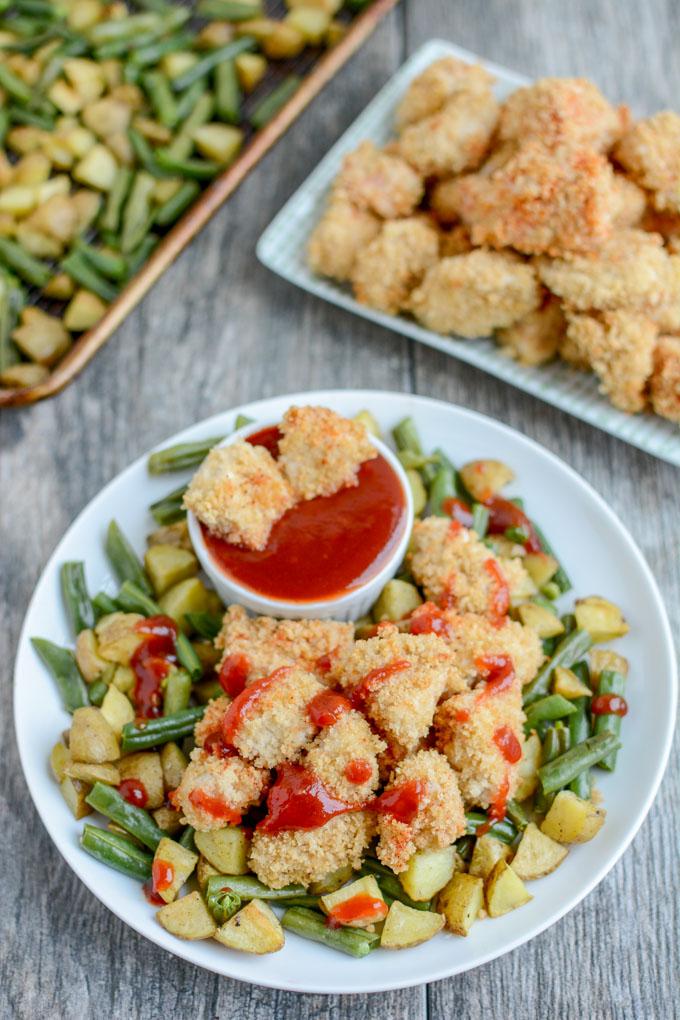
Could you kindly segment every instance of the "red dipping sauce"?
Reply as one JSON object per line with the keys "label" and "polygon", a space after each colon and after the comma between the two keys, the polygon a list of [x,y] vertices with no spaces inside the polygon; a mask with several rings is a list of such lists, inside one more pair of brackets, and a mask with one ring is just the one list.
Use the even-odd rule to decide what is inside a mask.
{"label": "red dipping sauce", "polygon": [[[406,501],[400,479],[386,459],[380,455],[372,460],[364,462],[359,469],[357,486],[344,488],[330,496],[299,502],[274,524],[266,548],[260,552],[229,543],[211,533],[201,524],[204,541],[216,565],[235,582],[265,597],[290,601],[309,602],[329,600],[349,593],[377,574],[388,560],[402,536],[406,525]],[[278,453],[279,428],[273,426],[247,437],[248,442],[264,446],[276,457]]]}

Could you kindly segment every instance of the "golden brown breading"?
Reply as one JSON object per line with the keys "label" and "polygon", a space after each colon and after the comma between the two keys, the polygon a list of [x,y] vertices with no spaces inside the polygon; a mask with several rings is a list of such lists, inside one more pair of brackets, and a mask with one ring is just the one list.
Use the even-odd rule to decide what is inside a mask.
{"label": "golden brown breading", "polygon": [[680,338],[672,336],[659,336],[654,351],[654,365],[650,385],[650,393],[652,406],[656,413],[674,422],[680,422]]}
{"label": "golden brown breading", "polygon": [[639,226],[645,213],[647,198],[645,191],[637,186],[634,182],[620,173],[615,173],[613,181],[613,194],[614,198],[613,223],[615,229],[623,229]]}
{"label": "golden brown breading", "polygon": [[623,137],[616,146],[614,152],[615,158],[641,186],[653,192],[653,204],[658,209],[680,213],[680,114],[670,111],[662,111],[636,123]]}
{"label": "golden brown breading", "polygon": [[439,254],[439,238],[436,228],[423,217],[419,216],[386,222],[377,236],[357,256],[351,276],[355,297],[361,303],[394,315],[406,306],[411,290],[420,282],[426,270],[436,262]]}
{"label": "golden brown breading", "polygon": [[608,151],[627,126],[629,117],[627,107],[615,108],[608,102],[594,83],[582,78],[552,78],[537,79],[532,85],[515,90],[502,106],[499,127],[499,137],[503,140],[517,140],[521,142],[536,140],[549,147],[565,145],[585,145],[601,152]]}
{"label": "golden brown breading", "polygon": [[[454,648],[456,663],[468,686],[473,686],[480,674],[475,661],[482,656],[507,655],[512,659],[516,675],[521,687],[533,680],[543,660],[542,646],[536,631],[508,618],[500,628],[493,626],[486,617],[471,613],[458,614],[454,611],[447,611],[445,615],[449,628],[445,638]],[[449,695],[455,692],[447,691]]]}
{"label": "golden brown breading", "polygon": [[561,341],[565,333],[566,323],[559,301],[551,296],[537,309],[531,312],[512,326],[496,331],[496,338],[506,353],[523,365],[538,365],[546,363],[556,356]]}
{"label": "golden brown breading", "polygon": [[469,338],[487,336],[495,329],[509,326],[537,308],[540,302],[540,288],[533,268],[511,254],[503,252],[472,251],[466,254],[443,259],[427,272],[422,283],[411,296],[410,307],[414,315],[425,327],[441,333],[452,333]]}
{"label": "golden brown breading", "polygon": [[440,230],[439,235],[439,254],[441,259],[468,253],[473,250],[469,228],[461,223],[448,230]]}
{"label": "golden brown breading", "polygon": [[363,855],[375,833],[375,822],[371,813],[358,811],[334,817],[318,829],[286,831],[273,835],[254,830],[249,865],[260,880],[272,889],[279,889],[291,883],[299,883],[306,886],[347,865],[356,869],[360,867]]}
{"label": "golden brown breading", "polygon": [[248,661],[247,684],[271,673],[282,666],[299,665],[323,682],[327,681],[329,672],[351,649],[354,639],[354,628],[352,623],[327,620],[279,620],[269,617],[249,617],[243,606],[233,605],[226,610],[221,630],[215,640],[216,648],[224,650],[223,660],[230,655],[243,655]]}
{"label": "golden brown breading", "polygon": [[423,176],[443,176],[476,168],[483,160],[489,148],[498,117],[499,104],[491,92],[461,93],[448,100],[441,109],[433,114],[406,127],[399,138],[399,147],[402,157]]}
{"label": "golden brown breading", "polygon": [[574,343],[576,350],[596,373],[600,380],[600,389],[617,408],[633,413],[643,410],[647,404],[646,389],[653,367],[653,353],[658,333],[658,329],[651,319],[640,312],[621,310],[602,313],[598,316],[567,312],[567,336]]}
{"label": "golden brown breading", "polygon": [[377,457],[378,453],[362,423],[346,418],[327,408],[306,406],[289,408],[284,415],[280,427],[281,434],[278,463],[297,497],[303,500],[330,495],[343,488],[358,485],[358,471],[362,463]]}
{"label": "golden brown breading", "polygon": [[661,235],[670,253],[675,254],[680,253],[680,214],[666,211],[662,212],[648,207],[642,220],[641,228]]}
{"label": "golden brown breading", "polygon": [[432,63],[410,83],[397,109],[396,116],[396,125],[397,131],[436,112],[453,96],[459,93],[473,94],[489,92],[494,79],[492,75],[479,65],[471,65],[452,57],[444,57]]}
{"label": "golden brown breading", "polygon": [[184,504],[209,530],[230,542],[240,544],[252,549],[261,550],[266,546],[272,526],[295,502],[292,490],[270,453],[263,447],[240,440],[226,446],[211,450],[193,477],[184,496]]}
{"label": "golden brown breading", "polygon": [[387,791],[413,781],[420,782],[422,790],[419,811],[410,825],[400,821],[387,814],[380,814],[378,822],[379,840],[377,854],[382,863],[397,873],[405,871],[412,855],[418,850],[437,850],[449,846],[465,832],[466,825],[463,805],[456,776],[444,756],[434,750],[422,750],[401,762],[394,770]]}
{"label": "golden brown breading", "polygon": [[460,220],[459,209],[459,200],[460,178],[456,177],[438,181],[432,189],[429,196],[429,203],[432,213],[439,223],[445,226],[456,224]]}
{"label": "golden brown breading", "polygon": [[[305,759],[305,766],[313,772],[334,796],[348,803],[364,803],[378,787],[378,757],[386,748],[386,743],[373,733],[366,719],[358,711],[350,711],[345,713],[332,725],[321,730],[313,742]],[[350,781],[345,774],[349,763],[358,761],[367,762],[371,768],[370,778],[360,783]]]}
{"label": "golden brown breading", "polygon": [[580,310],[650,309],[669,302],[677,289],[676,270],[658,235],[639,230],[616,231],[597,253],[589,256],[572,255],[561,259],[537,258],[536,265],[539,275],[546,286],[573,308]]}
{"label": "golden brown breading", "polygon": [[[191,760],[184,773],[180,785],[173,795],[173,801],[183,817],[182,821],[201,832],[222,828],[229,823],[234,824],[247,809],[261,800],[269,783],[269,771],[257,768],[237,757],[223,759],[207,755],[201,749],[195,749],[191,755]],[[222,809],[214,812],[215,805]],[[228,817],[231,810],[233,817]]]}
{"label": "golden brown breading", "polygon": [[610,235],[615,204],[612,167],[604,157],[590,148],[565,148],[556,152],[534,141],[525,144],[502,166],[489,176],[471,175],[461,179],[456,199],[461,219],[472,227],[472,243],[500,248],[510,246],[526,254],[562,254],[566,251],[592,251]]}
{"label": "golden brown breading", "polygon": [[226,696],[219,696],[208,703],[203,716],[196,724],[194,730],[194,736],[195,742],[198,747],[203,747],[208,737],[220,732],[222,720],[227,709],[232,700]]}
{"label": "golden brown breading", "polygon": [[348,280],[358,252],[372,240],[380,229],[380,220],[371,212],[356,207],[346,200],[336,197],[329,204],[322,218],[318,223],[309,239],[307,251],[307,262],[313,272],[330,277],[342,282]]}
{"label": "golden brown breading", "polygon": [[368,210],[385,219],[408,216],[416,209],[423,195],[423,182],[415,171],[401,156],[381,151],[370,141],[364,141],[355,150],[344,157],[341,169],[333,185],[333,196],[345,199],[358,208]]}

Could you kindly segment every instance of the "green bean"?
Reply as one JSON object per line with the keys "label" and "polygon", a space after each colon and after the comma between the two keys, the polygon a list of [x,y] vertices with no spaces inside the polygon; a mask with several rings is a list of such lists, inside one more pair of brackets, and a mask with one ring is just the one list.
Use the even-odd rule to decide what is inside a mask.
{"label": "green bean", "polygon": [[424,452],[416,426],[413,418],[409,416],[400,421],[392,430],[392,435],[398,450],[402,452],[406,451],[420,456],[424,456]]}
{"label": "green bean", "polygon": [[153,475],[183,470],[199,465],[205,458],[212,448],[222,441],[225,437],[212,437],[202,440],[177,444],[152,453],[149,457],[147,463],[148,472]]}
{"label": "green bean", "polygon": [[262,100],[250,116],[250,121],[255,130],[260,130],[274,118],[285,104],[294,94],[298,90],[301,80],[298,76],[290,75],[268,96]]}
{"label": "green bean", "polygon": [[31,102],[33,95],[31,88],[5,64],[0,62],[0,86],[11,96],[20,103],[27,105]]}
{"label": "green bean", "polygon": [[[572,587],[571,581],[563,567],[560,564],[556,573],[552,576],[552,581],[557,584],[562,593],[568,592]],[[532,525],[541,545],[543,551],[559,562],[552,547],[542,529],[533,521]]]}
{"label": "green bean", "polygon": [[0,258],[24,280],[28,283],[40,288],[44,288],[52,277],[52,271],[48,265],[27,253],[21,246],[5,237],[0,237]]}
{"label": "green bean", "polygon": [[68,40],[57,49],[53,53],[43,68],[35,88],[37,93],[45,93],[57,79],[62,71],[65,60],[72,56],[82,55],[87,49],[83,39]]}
{"label": "green bean", "polygon": [[[576,746],[584,741],[590,733],[590,725],[588,709],[589,703],[589,697],[577,698],[573,703],[576,709],[575,713],[569,717],[567,724],[570,738],[570,745]],[[588,799],[591,794],[591,778],[589,770],[584,770],[569,785],[569,789],[582,799]],[[574,671],[584,682],[588,683],[588,666],[584,663],[579,663],[573,667]]]}
{"label": "green bean", "polygon": [[558,694],[552,694],[533,702],[526,712],[525,731],[527,735],[543,721],[553,721],[573,714],[577,711],[573,703]]}
{"label": "green bean", "polygon": [[234,427],[234,431],[237,431],[242,428],[246,426],[254,423],[254,419],[242,414],[238,414],[235,420]]}
{"label": "green bean", "polygon": [[[215,884],[211,887],[208,883],[205,893],[206,905],[216,921],[219,925],[223,924],[241,908],[242,902],[241,897],[227,886],[219,887]],[[221,878],[221,876],[210,876],[214,878]]]}
{"label": "green bean", "polygon": [[177,104],[166,76],[158,71],[149,71],[142,75],[142,83],[147,94],[153,110],[158,121],[166,127],[173,128],[179,120]]}
{"label": "green bean", "polygon": [[240,120],[240,114],[241,94],[235,67],[234,60],[228,60],[218,65],[215,71],[215,107],[218,118],[232,124],[238,124]]}
{"label": "green bean", "polygon": [[95,622],[94,611],[87,590],[84,569],[84,564],[80,561],[72,561],[63,563],[60,572],[62,593],[67,612],[74,632],[77,636],[82,630],[93,628]]}
{"label": "green bean", "polygon": [[151,198],[156,185],[153,175],[141,170],[136,175],[132,184],[128,198],[125,204],[122,220],[121,249],[124,254],[129,254],[137,248],[147,233],[152,221]]}
{"label": "green bean", "polygon": [[100,46],[107,43],[133,38],[150,31],[158,30],[163,24],[157,13],[144,13],[130,16],[119,20],[106,20],[93,25],[88,31],[88,37],[93,46]]}
{"label": "green bean", "polygon": [[68,712],[72,713],[78,708],[89,705],[86,686],[78,669],[75,657],[71,651],[60,647],[45,638],[31,638],[31,644],[52,675],[58,687],[65,707]]}
{"label": "green bean", "polygon": [[[511,821],[506,818],[500,821],[493,823],[488,830],[488,834],[507,844],[511,844],[517,836],[517,830]],[[486,813],[478,811],[468,811],[466,814],[466,830],[467,834],[473,835],[480,826],[487,826],[489,821]]]}
{"label": "green bean", "polygon": [[455,477],[453,472],[448,465],[443,465],[439,467],[430,487],[429,496],[429,504],[430,512],[434,515],[448,517],[449,513],[445,510],[444,505],[447,500],[455,498],[456,494]]}
{"label": "green bean", "polygon": [[221,686],[217,680],[206,680],[195,684],[193,690],[194,697],[198,700],[199,704],[206,705],[212,700],[220,696],[224,693]]}
{"label": "green bean", "polygon": [[127,262],[122,256],[103,251],[77,237],[74,243],[74,248],[91,264],[93,268],[107,278],[114,280],[123,280],[127,274]]}
{"label": "green bean", "polygon": [[225,60],[232,59],[240,54],[257,49],[256,40],[248,36],[244,36],[223,46],[213,50],[182,74],[177,76],[172,82],[172,87],[175,92],[181,92],[209,74],[221,63]]}
{"label": "green bean", "polygon": [[97,594],[92,600],[92,604],[97,620],[104,616],[119,611],[119,607],[115,601],[106,593],[102,591]]}
{"label": "green bean", "polygon": [[553,671],[558,665],[567,668],[582,659],[591,646],[592,641],[588,632],[581,629],[576,629],[561,640],[550,659],[541,669],[534,680],[524,687],[523,700],[525,707],[545,696],[548,692]]}
{"label": "green bean", "polygon": [[543,653],[549,659],[554,653],[555,649],[557,646],[557,637],[554,636],[549,638],[545,638],[541,641]]}
{"label": "green bean", "polygon": [[506,812],[506,816],[516,827],[520,831],[524,830],[528,825],[530,820],[521,804],[511,798],[507,803]]}
{"label": "green bean", "polygon": [[478,503],[473,503],[472,508],[472,529],[476,532],[480,539],[483,539],[487,533],[489,521],[489,509],[482,504]]}
{"label": "green bean", "polygon": [[505,530],[505,537],[510,541],[517,544],[525,545],[528,540],[528,536],[525,531],[518,527],[510,527]]}
{"label": "green bean", "polygon": [[538,594],[531,598],[531,602],[536,605],[538,605],[552,613],[553,615],[557,616],[557,610],[553,603],[542,595]]}
{"label": "green bean", "polygon": [[173,715],[189,707],[192,683],[191,678],[185,670],[176,669],[170,672],[165,681],[163,708],[164,717]]}
{"label": "green bean", "polygon": [[[163,615],[160,605],[130,579],[124,581],[118,596],[119,605],[127,612],[139,612],[146,616]],[[176,648],[178,660],[187,671],[193,680],[199,680],[203,674],[203,669],[200,661],[187,636],[180,631],[177,636],[176,643]]]}
{"label": "green bean", "polygon": [[573,633],[576,629],[576,616],[572,613],[565,613],[560,618],[564,628],[564,637],[565,637]]}
{"label": "green bean", "polygon": [[[605,670],[600,674],[597,692],[598,695],[607,694],[612,694],[623,697],[626,689],[626,678],[622,673],[611,670]],[[613,713],[597,714],[593,722],[593,734],[598,735],[607,731],[618,737],[621,730],[622,716]],[[610,771],[615,771],[617,755],[615,750],[599,762],[600,767]]]}
{"label": "green bean", "polygon": [[161,526],[174,523],[186,517],[186,510],[183,505],[183,498],[186,490],[186,486],[182,486],[161,499],[150,505],[149,510],[155,521]]}
{"label": "green bean", "polygon": [[222,167],[217,162],[195,158],[178,158],[168,153],[168,149],[158,149],[156,159],[160,167],[169,174],[197,180],[209,180],[215,177]]}
{"label": "green bean", "polygon": [[330,928],[321,914],[303,907],[289,907],[280,920],[283,927],[303,937],[323,944],[357,958],[365,957],[379,942],[379,935],[347,927]]}
{"label": "green bean", "polygon": [[222,889],[227,887],[234,892],[244,901],[255,899],[274,901],[285,901],[295,897],[300,897],[306,895],[306,889],[303,885],[292,884],[276,890],[271,889],[252,875],[212,875],[208,880],[205,892],[209,894],[211,890]]}
{"label": "green bean", "polygon": [[90,704],[99,707],[101,705],[108,690],[109,686],[104,680],[98,680],[88,685],[88,695]]}
{"label": "green bean", "polygon": [[22,14],[31,15],[49,20],[53,20],[60,12],[54,5],[46,0],[14,0],[13,6]]}
{"label": "green bean", "polygon": [[161,226],[168,226],[175,222],[194,201],[200,193],[200,185],[194,181],[185,181],[176,192],[157,209],[155,216],[155,222]]}
{"label": "green bean", "polygon": [[[544,765],[558,757],[561,752],[559,723],[558,726],[549,728],[543,739],[541,757],[541,764]],[[534,799],[534,810],[539,814],[546,814],[554,798],[546,794],[539,788],[536,793]]]}
{"label": "green bean", "polygon": [[130,63],[139,68],[158,64],[165,55],[190,48],[195,37],[191,32],[177,34],[167,39],[151,43],[135,50],[130,57]]}
{"label": "green bean", "polygon": [[189,624],[200,636],[209,640],[213,640],[220,631],[222,624],[222,616],[218,614],[204,612],[200,613],[195,613],[185,614],[185,619]]}
{"label": "green bean", "polygon": [[0,146],[4,146],[6,135],[9,128],[9,115],[7,109],[3,108],[0,108]]}
{"label": "green bean", "polygon": [[362,862],[361,873],[374,876],[386,898],[397,900],[414,909],[423,910],[428,910],[431,905],[430,901],[425,902],[412,900],[406,893],[398,877],[388,868],[372,857],[366,857]]}
{"label": "green bean", "polygon": [[548,793],[555,792],[567,786],[582,772],[599,763],[622,746],[616,735],[608,731],[603,731],[598,734],[590,737],[573,747],[563,754],[539,768],[538,773],[543,792]]}
{"label": "green bean", "polygon": [[153,856],[138,847],[124,837],[89,824],[85,824],[80,840],[80,844],[85,851],[98,860],[130,877],[144,881],[151,878]]}
{"label": "green bean", "polygon": [[20,358],[18,349],[11,339],[11,335],[19,320],[19,316],[25,304],[25,296],[23,290],[16,277],[12,274],[0,268],[0,371],[18,362]]}
{"label": "green bean", "polygon": [[557,584],[551,581],[549,581],[540,589],[541,593],[547,599],[551,601],[558,599],[561,594],[561,590]]}
{"label": "green bean", "polygon": [[156,234],[148,234],[137,247],[127,256],[128,266],[128,278],[132,278],[147,261],[157,246],[160,240]]}
{"label": "green bean", "polygon": [[195,852],[195,847],[194,836],[195,830],[191,825],[187,825],[184,829],[178,841],[184,848]]}
{"label": "green bean", "polygon": [[196,10],[198,15],[209,20],[220,20],[236,22],[260,17],[262,12],[260,4],[251,4],[239,2],[235,0],[200,0]]}
{"label": "green bean", "polygon": [[96,782],[85,799],[88,804],[96,810],[116,823],[153,851],[165,834],[157,825],[149,813],[145,810],[127,802],[116,788],[104,784],[100,782]]}
{"label": "green bean", "polygon": [[142,564],[128,540],[124,535],[116,521],[112,520],[108,526],[105,546],[107,555],[119,581],[129,581],[142,590],[145,594],[150,595],[153,590]]}
{"label": "green bean", "polygon": [[[157,159],[155,151],[144,136],[134,128],[128,128],[128,137],[136,158],[147,174],[154,178],[161,179],[167,178],[171,175],[163,169]],[[149,223],[152,217],[148,214]]]}
{"label": "green bean", "polygon": [[107,302],[112,302],[117,298],[119,291],[115,286],[101,276],[86,260],[81,254],[74,249],[60,262],[60,268],[85,288],[93,292]]}
{"label": "green bean", "polygon": [[44,131],[50,131],[54,130],[55,124],[55,116],[46,114],[33,110],[24,109],[15,106],[11,106],[8,111],[10,120],[13,124],[33,126],[39,128]]}
{"label": "green bean", "polygon": [[141,750],[179,740],[193,733],[196,722],[203,717],[205,706],[197,706],[186,709],[171,716],[164,716],[146,721],[139,724],[129,723],[123,727],[121,745],[122,753]]}
{"label": "green bean", "polygon": [[474,849],[475,841],[476,841],[474,835],[466,835],[459,838],[455,843],[456,851],[461,858],[466,863],[470,861]]}
{"label": "green bean", "polygon": [[[205,79],[200,79],[188,88],[177,100],[179,115],[182,122],[179,134],[190,134],[195,128],[210,120],[214,109],[214,98],[207,90],[207,85]],[[189,153],[175,153],[179,155],[186,155]]]}
{"label": "green bean", "polygon": [[112,187],[108,194],[104,210],[100,218],[99,225],[102,229],[117,232],[119,228],[122,209],[131,186],[133,178],[133,171],[126,167],[119,167],[116,173]]}

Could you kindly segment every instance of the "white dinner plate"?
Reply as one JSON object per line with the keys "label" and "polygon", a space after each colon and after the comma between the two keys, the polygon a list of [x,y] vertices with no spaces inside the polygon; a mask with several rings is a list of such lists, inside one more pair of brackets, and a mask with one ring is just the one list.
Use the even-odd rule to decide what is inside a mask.
{"label": "white dinner plate", "polygon": [[595,375],[575,370],[562,361],[536,367],[521,365],[504,354],[492,339],[467,340],[444,336],[421,326],[410,317],[387,315],[355,301],[350,287],[316,275],[306,265],[306,252],[308,239],[322,215],[330,186],[339,171],[343,157],[366,138],[382,146],[394,136],[393,125],[395,108],[412,79],[435,60],[448,55],[485,66],[496,78],[495,92],[502,100],[518,87],[530,83],[528,78],[492,63],[447,41],[432,40],[418,49],[380,91],[283,207],[262,235],[257,246],[258,259],[269,269],[301,288],[347,310],[475,366],[653,455],[680,465],[680,426],[650,413],[633,415],[617,410],[599,391]]}
{"label": "white dinner plate", "polygon": [[429,982],[465,971],[511,950],[547,928],[577,904],[609,871],[633,838],[654,799],[669,753],[676,709],[675,659],[668,620],[657,586],[636,544],[603,500],[565,463],[516,431],[469,410],[425,398],[402,394],[351,390],[293,394],[257,402],[215,416],[181,432],[166,442],[188,441],[226,434],[233,429],[237,412],[261,421],[277,420],[291,404],[323,404],[347,416],[369,407],[386,433],[404,415],[413,415],[427,450],[440,445],[455,463],[488,456],[505,460],[517,472],[510,493],[524,496],[529,514],[543,526],[573,581],[575,594],[604,594],[621,605],[631,632],[615,646],[630,659],[629,712],[623,724],[623,744],[615,774],[597,774],[608,813],[605,826],[592,842],[571,849],[566,860],[555,873],[531,884],[532,902],[499,919],[479,921],[466,939],[444,934],[417,948],[400,952],[378,950],[358,961],[288,933],[283,951],[260,958],[233,952],[213,941],[181,942],[159,927],[138,883],[107,868],[80,849],[77,841],[84,822],[73,820],[48,767],[48,754],[69,720],[52,681],[30,646],[30,636],[44,636],[60,644],[72,643],[60,594],[59,567],[64,560],[84,560],[90,592],[117,589],[102,548],[109,519],[115,517],[140,553],[153,523],[145,508],[184,480],[186,475],[149,477],[143,456],[102,489],[72,524],[47,564],[30,603],[20,639],[15,674],[15,723],[22,765],[33,801],[50,835],[68,865],[106,906],[134,929],[168,951],[219,974],[275,988],[318,993],[374,992]]}

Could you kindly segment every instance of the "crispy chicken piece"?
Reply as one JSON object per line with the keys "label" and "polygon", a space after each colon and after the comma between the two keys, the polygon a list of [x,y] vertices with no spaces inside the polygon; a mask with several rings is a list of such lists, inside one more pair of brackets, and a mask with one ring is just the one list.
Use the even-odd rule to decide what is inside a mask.
{"label": "crispy chicken piece", "polygon": [[499,125],[499,136],[503,141],[516,140],[522,143],[529,140],[534,140],[552,148],[564,145],[588,146],[600,152],[607,152],[627,127],[630,116],[626,107],[613,108],[594,83],[582,78],[544,78],[511,94],[502,107]]}
{"label": "crispy chicken piece", "polygon": [[440,224],[448,226],[458,223],[460,219],[459,194],[461,177],[454,177],[438,181],[432,189],[429,196],[429,204],[433,215]]}
{"label": "crispy chicken piece", "polygon": [[463,805],[455,772],[451,769],[445,757],[434,750],[422,750],[403,761],[397,766],[386,789],[393,790],[413,781],[421,784],[420,803],[418,813],[409,825],[387,814],[380,814],[378,822],[379,840],[377,854],[382,863],[397,873],[405,871],[412,855],[418,850],[436,850],[449,846],[459,837],[464,834],[466,825]]}
{"label": "crispy chicken piece", "polygon": [[265,448],[242,441],[237,441],[229,445],[211,450],[193,477],[184,496],[184,504],[209,530],[230,542],[240,544],[252,549],[261,550],[266,546],[272,526],[295,502],[292,490],[270,453]]}
{"label": "crispy chicken piece", "polygon": [[614,157],[640,185],[653,193],[653,203],[656,209],[680,213],[680,114],[670,111],[662,111],[636,123],[620,140],[614,150]]}
{"label": "crispy chicken piece", "polygon": [[[479,679],[478,659],[483,656],[505,655],[512,659],[518,681],[522,687],[533,680],[544,658],[541,644],[536,631],[508,618],[500,628],[494,626],[486,617],[473,613],[458,614],[450,609],[444,613],[448,626],[445,637],[454,649],[456,664],[468,686],[472,687]],[[451,694],[456,692],[446,691]]]}
{"label": "crispy chicken piece", "polygon": [[653,370],[653,355],[658,333],[658,329],[650,318],[636,311],[622,310],[601,313],[600,315],[567,313],[567,335],[573,342],[576,348],[600,379],[600,389],[617,408],[633,414],[644,409],[647,402],[647,385]]}
{"label": "crispy chicken piece", "polygon": [[648,206],[641,223],[641,228],[648,231],[661,234],[668,249],[671,254],[680,254],[680,213],[674,213],[666,211],[662,212]]}
{"label": "crispy chicken piece", "polygon": [[613,180],[614,199],[613,222],[615,229],[624,229],[639,226],[645,213],[647,200],[647,194],[631,180],[622,174],[616,173]]}
{"label": "crispy chicken piece", "polygon": [[349,279],[358,252],[374,238],[380,229],[380,220],[372,213],[365,209],[358,208],[345,199],[336,197],[329,204],[322,218],[315,228],[308,243],[307,256],[308,265],[313,272],[344,282]]}
{"label": "crispy chicken piece", "polygon": [[221,758],[210,756],[198,748],[191,753],[191,760],[184,773],[180,785],[172,796],[172,801],[183,816],[183,823],[191,825],[199,832],[222,828],[227,824],[237,824],[248,808],[261,800],[269,784],[269,773],[246,762],[237,757]]}
{"label": "crispy chicken piece", "polygon": [[540,289],[534,269],[516,256],[503,252],[472,251],[467,254],[442,259],[426,273],[422,283],[411,296],[410,307],[414,315],[425,327],[440,333],[452,333],[469,338],[487,336],[495,329],[510,326],[538,307],[540,303]]}
{"label": "crispy chicken piece", "polygon": [[461,93],[469,95],[489,93],[494,80],[493,76],[479,65],[472,65],[452,57],[445,57],[433,62],[412,81],[405,93],[397,109],[396,116],[396,128],[399,133],[408,125],[421,120],[437,112],[450,98]]}
{"label": "crispy chicken piece", "polygon": [[220,737],[222,721],[231,701],[228,696],[219,696],[208,703],[203,716],[196,724],[194,730],[194,738],[197,746],[203,749],[209,738]]}
{"label": "crispy chicken piece", "polygon": [[363,462],[376,458],[378,454],[363,424],[343,417],[327,407],[290,407],[284,415],[280,427],[281,434],[278,463],[298,499],[307,500],[320,496],[328,496],[343,488],[358,485],[358,471]]}
{"label": "crispy chicken piece", "polygon": [[[344,713],[333,725],[323,728],[313,742],[305,760],[306,767],[319,777],[326,788],[336,797],[348,803],[364,803],[377,788],[379,780],[378,757],[387,747],[384,741],[374,734],[365,718],[357,710]],[[360,781],[351,778],[357,764],[370,772],[367,778]]]}
{"label": "crispy chicken piece", "polygon": [[654,365],[650,385],[650,392],[652,407],[657,414],[672,421],[680,423],[680,338],[672,336],[660,336],[654,350]]}
{"label": "crispy chicken piece", "polygon": [[419,216],[396,221],[386,222],[376,238],[358,254],[351,276],[356,299],[361,303],[389,314],[395,314],[405,307],[412,289],[419,283],[427,269],[437,261],[439,253],[439,238],[436,228],[423,217]]}
{"label": "crispy chicken piece", "polygon": [[433,114],[406,127],[400,137],[399,146],[402,157],[423,176],[444,176],[476,168],[481,163],[489,148],[498,117],[499,104],[491,92],[461,93],[448,100],[441,109]]}
{"label": "crispy chicken piece", "polygon": [[333,196],[348,201],[359,209],[368,210],[385,219],[408,216],[416,209],[423,195],[423,182],[414,169],[399,155],[380,151],[371,141],[364,141],[351,153],[344,157],[342,167],[333,185]]}
{"label": "crispy chicken piece", "polygon": [[546,363],[556,356],[566,328],[566,323],[559,301],[550,296],[542,305],[511,326],[496,331],[496,338],[506,353],[523,365],[538,365]]}
{"label": "crispy chicken piece", "polygon": [[450,230],[440,230],[439,235],[439,253],[441,259],[469,253],[473,250],[469,228],[459,223]]}
{"label": "crispy chicken piece", "polygon": [[590,364],[578,345],[569,334],[565,326],[565,331],[559,342],[558,353],[561,359],[567,363],[572,368],[581,371],[586,371],[590,370]]}
{"label": "crispy chicken piece", "polygon": [[676,293],[677,281],[676,269],[659,236],[640,230],[617,231],[596,254],[589,256],[572,255],[561,259],[538,258],[536,265],[540,278],[550,291],[562,298],[570,307],[580,310],[651,309],[669,302]]}

